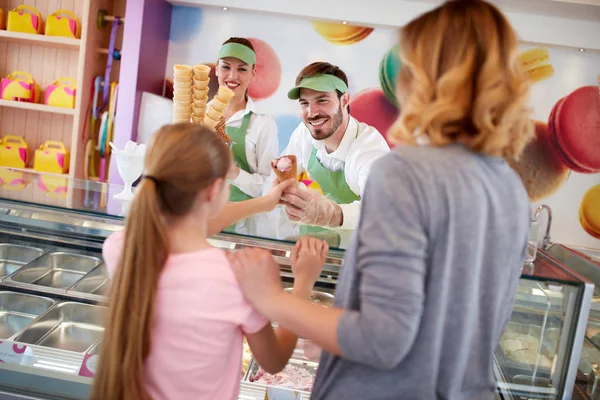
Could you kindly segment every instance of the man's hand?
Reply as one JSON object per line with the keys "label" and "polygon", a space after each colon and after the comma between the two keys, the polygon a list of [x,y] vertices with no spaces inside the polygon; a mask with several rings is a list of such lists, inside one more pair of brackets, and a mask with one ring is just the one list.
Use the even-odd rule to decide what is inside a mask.
{"label": "man's hand", "polygon": [[272,185],[265,197],[268,201],[268,211],[273,210],[281,201],[284,191],[294,186],[298,182],[294,179],[290,179],[283,182],[279,182],[278,179],[274,180]]}
{"label": "man's hand", "polygon": [[320,194],[302,187],[289,187],[284,190],[280,203],[286,206],[286,213],[289,219],[302,224],[329,227],[337,227],[342,225],[343,219],[342,211],[340,206],[332,200]]}

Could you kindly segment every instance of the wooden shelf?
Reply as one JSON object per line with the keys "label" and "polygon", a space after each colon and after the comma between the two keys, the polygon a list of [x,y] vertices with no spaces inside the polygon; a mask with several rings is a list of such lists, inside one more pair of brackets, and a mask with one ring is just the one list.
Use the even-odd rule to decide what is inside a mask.
{"label": "wooden shelf", "polygon": [[6,41],[16,43],[42,46],[58,48],[63,48],[77,50],[80,48],[81,40],[61,37],[48,36],[40,34],[31,34],[0,30],[0,41]]}
{"label": "wooden shelf", "polygon": [[0,100],[0,107],[5,107],[21,109],[33,111],[45,112],[49,113],[58,114],[68,115],[72,116],[76,113],[74,109],[60,107],[50,106],[45,104],[22,102],[4,100]]}

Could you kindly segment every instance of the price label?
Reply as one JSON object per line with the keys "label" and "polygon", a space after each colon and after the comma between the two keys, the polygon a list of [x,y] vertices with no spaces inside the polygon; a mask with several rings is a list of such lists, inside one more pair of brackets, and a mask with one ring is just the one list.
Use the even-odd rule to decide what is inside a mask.
{"label": "price label", "polygon": [[24,363],[27,359],[32,353],[30,349],[25,345],[20,344],[8,341],[0,341],[0,363],[20,364]]}
{"label": "price label", "polygon": [[98,359],[98,355],[94,354],[86,354],[83,360],[81,367],[79,371],[79,376],[90,377],[94,377],[96,372]]}

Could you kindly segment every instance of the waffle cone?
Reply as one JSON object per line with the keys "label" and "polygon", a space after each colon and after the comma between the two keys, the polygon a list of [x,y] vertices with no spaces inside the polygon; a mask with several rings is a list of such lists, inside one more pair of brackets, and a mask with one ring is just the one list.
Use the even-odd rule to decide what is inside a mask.
{"label": "waffle cone", "polygon": [[226,124],[225,120],[222,116],[219,120],[218,124],[215,126],[215,130],[223,140],[226,144],[230,144],[233,142],[231,138],[227,135],[226,130]]}
{"label": "waffle cone", "polygon": [[295,155],[288,155],[283,157],[289,158],[292,162],[292,168],[288,171],[284,172],[280,171],[276,168],[276,163],[281,157],[273,161],[271,165],[280,183],[289,179],[295,179],[297,176],[297,159]]}

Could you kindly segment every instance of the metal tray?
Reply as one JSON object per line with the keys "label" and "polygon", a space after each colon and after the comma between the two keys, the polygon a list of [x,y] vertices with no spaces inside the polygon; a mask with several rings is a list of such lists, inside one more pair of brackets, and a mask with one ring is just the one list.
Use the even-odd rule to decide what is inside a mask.
{"label": "metal tray", "polygon": [[[326,307],[332,307],[333,305],[334,299],[334,295],[331,294],[326,292],[320,291],[312,291],[310,298],[313,303],[322,305]],[[285,291],[289,292],[293,292],[293,288],[286,288]]]}
{"label": "metal tray", "polygon": [[24,266],[38,258],[44,254],[44,250],[37,248],[5,243],[0,243],[0,280],[12,274]]}
{"label": "metal tray", "polygon": [[86,275],[71,287],[67,292],[75,292],[88,294],[92,295],[103,296],[103,297],[108,296],[109,284],[109,279],[105,264],[101,264]]}
{"label": "metal tray", "polygon": [[99,258],[63,252],[48,253],[22,268],[7,278],[7,281],[30,285],[43,286],[54,289],[59,289],[66,290],[78,281],[86,274],[91,271],[102,262]]}
{"label": "metal tray", "polygon": [[49,310],[13,339],[16,341],[27,344],[80,353],[84,353],[92,349],[95,344],[101,339],[104,330],[103,325],[106,308],[81,303],[69,302],[60,303]]}
{"label": "metal tray", "polygon": [[27,326],[36,318],[48,310],[54,303],[53,299],[31,295],[6,291],[0,291],[0,339],[9,340],[16,334],[23,330]]}
{"label": "metal tray", "polygon": [[[286,366],[284,370],[291,366],[307,371],[313,377],[309,381],[310,387],[303,387],[285,384],[277,384],[273,383],[268,385],[262,382],[254,381],[256,375],[260,369],[258,364],[254,358],[249,367],[248,372],[243,381],[258,385],[278,387],[308,392],[312,391],[312,387],[318,364],[299,360],[291,359],[289,363]],[[276,375],[282,374],[283,371]]]}

